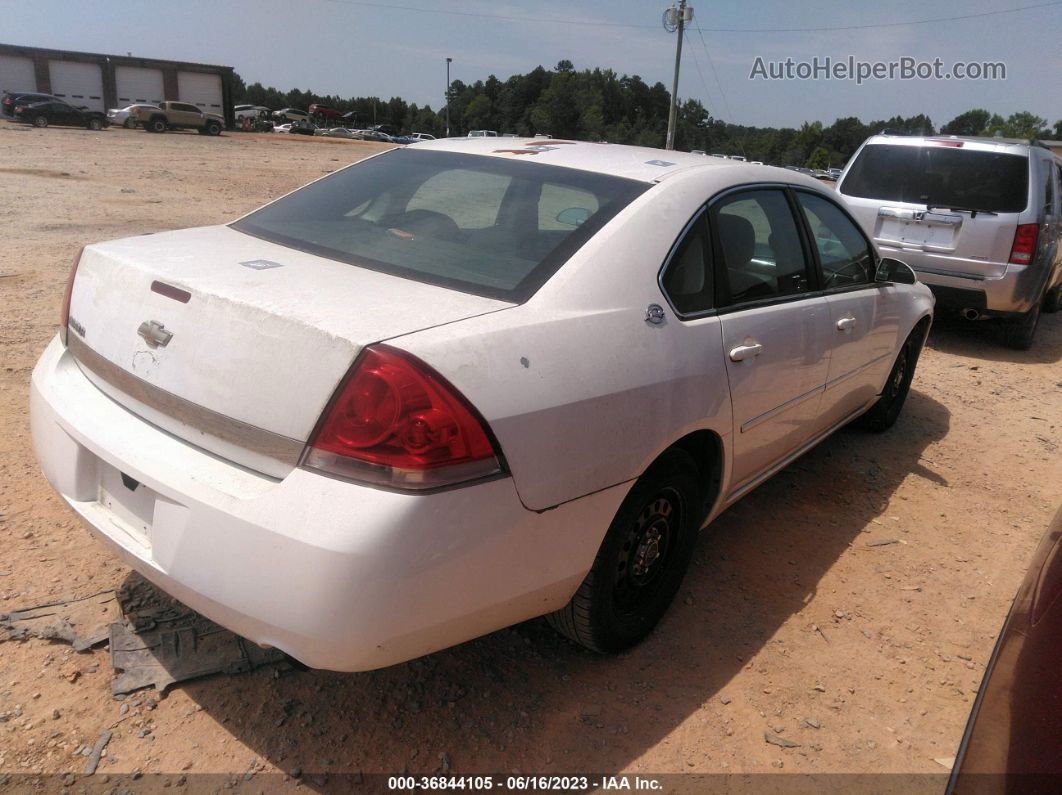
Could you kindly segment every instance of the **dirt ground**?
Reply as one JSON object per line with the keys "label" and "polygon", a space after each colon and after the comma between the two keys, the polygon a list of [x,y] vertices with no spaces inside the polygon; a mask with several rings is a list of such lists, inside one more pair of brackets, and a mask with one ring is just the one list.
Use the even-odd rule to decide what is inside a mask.
{"label": "dirt ground", "polygon": [[[336,773],[574,773],[947,772],[938,760],[954,756],[995,638],[1035,545],[1062,499],[1062,320],[1062,314],[1044,317],[1035,349],[1021,354],[1002,347],[992,325],[938,321],[931,335],[902,418],[882,436],[843,430],[728,511],[702,536],[684,588],[659,629],[640,647],[614,658],[596,657],[557,637],[539,619],[394,668],[363,674],[261,670],[179,684],[155,705],[152,692],[114,700],[107,650],[75,653],[63,644],[34,640],[0,644],[0,773],[80,773],[85,763],[76,750],[114,729],[99,773],[231,773],[237,785],[269,773],[305,773],[282,784],[327,790]],[[167,229],[225,222],[270,199],[379,148],[372,144],[233,134],[219,138],[131,131],[35,130],[0,121],[0,453],[0,612],[120,586],[132,576],[80,526],[41,476],[31,449],[27,397],[31,368],[56,329],[60,300],[72,257],[83,243]],[[767,743],[765,733],[797,743],[793,749]]]}

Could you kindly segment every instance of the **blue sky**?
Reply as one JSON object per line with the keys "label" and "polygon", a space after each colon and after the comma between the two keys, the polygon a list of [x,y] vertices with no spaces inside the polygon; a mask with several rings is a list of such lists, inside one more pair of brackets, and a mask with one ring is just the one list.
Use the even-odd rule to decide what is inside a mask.
{"label": "blue sky", "polygon": [[[368,4],[345,0],[0,0],[4,43],[149,56],[232,65],[249,82],[258,81],[284,89],[296,87],[329,94],[395,96],[439,107],[445,87],[445,56],[453,57],[451,77],[469,82],[494,74],[501,78],[569,58],[578,68],[600,66],[670,85],[675,39],[661,28],[660,17],[669,0],[533,0],[400,0]],[[696,29],[686,39],[679,95],[699,99],[719,118],[746,124],[784,126],[851,115],[869,119],[926,112],[938,126],[966,109],[981,106],[1004,115],[1027,109],[1053,122],[1062,117],[1062,4],[1013,14],[931,24],[831,32],[719,32],[720,28],[756,29],[878,24],[967,14],[1041,3],[1046,0],[968,0],[962,4],[901,0],[870,2],[766,0],[736,4],[694,2]],[[823,80],[769,82],[748,80],[755,58],[809,60],[816,56],[843,59],[850,55],[863,60],[892,60],[906,55],[922,60],[1006,62],[1008,80],[996,82],[952,81],[874,81],[863,84]],[[402,10],[406,7],[461,13],[430,13]],[[517,22],[492,17],[520,17]]]}

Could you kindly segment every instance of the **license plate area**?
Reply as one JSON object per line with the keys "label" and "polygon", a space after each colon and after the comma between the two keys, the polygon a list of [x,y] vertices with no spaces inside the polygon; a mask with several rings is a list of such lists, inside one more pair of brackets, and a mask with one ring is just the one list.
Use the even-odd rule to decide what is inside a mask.
{"label": "license plate area", "polygon": [[155,507],[158,495],[153,490],[113,467],[103,464],[100,480],[98,502],[109,512],[112,524],[145,549],[150,549]]}
{"label": "license plate area", "polygon": [[878,230],[876,237],[881,241],[912,248],[935,249],[948,251],[956,248],[963,221],[962,216],[943,213],[910,211],[890,208],[880,208]]}

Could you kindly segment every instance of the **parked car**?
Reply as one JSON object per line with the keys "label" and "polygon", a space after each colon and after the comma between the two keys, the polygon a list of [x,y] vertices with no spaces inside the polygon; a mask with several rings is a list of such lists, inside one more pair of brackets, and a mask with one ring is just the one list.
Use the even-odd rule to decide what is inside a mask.
{"label": "parked car", "polygon": [[413,143],[417,143],[417,139],[415,139],[409,136],[401,135],[390,136],[390,138],[392,143],[403,145],[408,145]]}
{"label": "parked car", "polygon": [[350,139],[356,139],[361,137],[354,131],[341,127],[335,127],[331,128],[320,128],[314,131],[314,136],[330,137]]}
{"label": "parked car", "polygon": [[238,126],[245,118],[253,121],[257,121],[264,116],[271,116],[273,112],[270,109],[263,106],[258,106],[246,104],[234,106],[234,117]]}
{"label": "parked car", "polygon": [[834,182],[835,178],[828,171],[824,169],[813,169],[812,172],[813,177],[820,180]]}
{"label": "parked car", "polygon": [[297,121],[309,121],[309,116],[308,112],[295,108],[283,108],[274,112],[274,116],[276,120]]}
{"label": "parked car", "polygon": [[13,120],[32,124],[41,129],[51,124],[82,127],[96,131],[109,126],[108,118],[102,112],[76,108],[59,100],[52,100],[24,104],[15,104]]}
{"label": "parked car", "polygon": [[435,136],[426,133],[416,132],[410,133],[410,137],[418,141],[431,141],[436,140]]}
{"label": "parked car", "polygon": [[163,133],[170,130],[193,129],[202,135],[219,136],[225,126],[225,119],[217,114],[205,112],[195,105],[188,103],[172,101],[166,101],[157,106],[136,106],[129,115],[149,133]]}
{"label": "parked car", "polygon": [[808,168],[792,165],[788,166],[785,166],[785,169],[809,176],[810,177],[814,177],[814,171]]}
{"label": "parked car", "polygon": [[832,167],[827,170],[831,177],[836,180],[840,178],[841,174],[843,173],[843,169]]}
{"label": "parked car", "polygon": [[309,117],[319,124],[328,123],[333,123],[338,124],[343,118],[344,114],[333,108],[320,104],[310,104],[308,111]]}
{"label": "parked car", "polygon": [[122,126],[128,129],[134,128],[139,125],[133,111],[142,108],[150,110],[161,110],[158,106],[147,104],[133,104],[120,109],[109,109],[106,114],[109,122],[112,125]]}
{"label": "parked car", "polygon": [[1044,146],[1019,139],[977,138],[876,135],[865,141],[845,169],[838,188],[854,214],[884,253],[904,257],[934,292],[941,307],[958,312],[968,319],[1002,318],[1005,344],[1017,349],[1031,348],[1041,311],[1056,312],[1062,303],[1062,218],[1059,177],[1062,161]]}
{"label": "parked car", "polygon": [[360,131],[360,137],[364,140],[389,143],[392,142],[392,137],[386,133],[374,129],[369,130],[364,130]]}
{"label": "parked car", "polygon": [[64,102],[64,100],[49,94],[34,92],[24,92],[14,91],[12,92],[5,92],[0,102],[0,107],[4,116],[10,118],[14,118],[14,108],[16,103],[27,104],[52,101],[59,102]]}
{"label": "parked car", "polygon": [[232,223],[88,245],[74,261],[58,333],[31,376],[31,424],[34,447],[46,477],[94,533],[135,569],[186,604],[252,641],[282,649],[309,666],[352,671],[394,664],[542,614],[566,636],[600,653],[624,650],[649,634],[681,585],[699,528],[834,430],[858,418],[875,431],[891,426],[904,403],[932,316],[932,295],[902,263],[882,258],[831,190],[797,174],[652,149],[570,142],[564,146],[454,139],[388,151],[324,177]]}
{"label": "parked car", "polygon": [[472,130],[467,133],[467,137],[471,138],[480,137],[498,137],[498,133],[496,131],[488,130]]}
{"label": "parked car", "polygon": [[1058,738],[1062,736],[1062,682],[1058,664],[1062,651],[1062,513],[1060,509],[1034,554],[1026,575],[1013,602],[990,658],[962,740],[946,791],[949,795],[988,793],[1052,792],[1062,778],[1062,757],[1059,753]]}
{"label": "parked car", "polygon": [[758,161],[751,161],[751,165],[764,165],[764,161],[760,161],[756,160]]}

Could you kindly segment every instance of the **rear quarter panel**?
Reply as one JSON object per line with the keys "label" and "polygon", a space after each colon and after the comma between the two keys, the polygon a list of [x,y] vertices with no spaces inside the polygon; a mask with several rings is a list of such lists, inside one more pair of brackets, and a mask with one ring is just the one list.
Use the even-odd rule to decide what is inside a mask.
{"label": "rear quarter panel", "polygon": [[[393,343],[422,358],[452,382],[486,418],[500,443],[525,506],[539,511],[639,476],[664,449],[693,430],[710,429],[725,441],[731,431],[731,409],[718,320],[709,317],[688,325],[675,318],[659,288],[656,277],[674,241],[692,215],[717,188],[711,176],[680,175],[650,189],[597,234],[527,303],[514,309],[404,336]],[[646,308],[651,302],[665,307],[666,321],[657,327],[645,322]]]}

